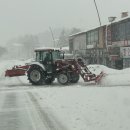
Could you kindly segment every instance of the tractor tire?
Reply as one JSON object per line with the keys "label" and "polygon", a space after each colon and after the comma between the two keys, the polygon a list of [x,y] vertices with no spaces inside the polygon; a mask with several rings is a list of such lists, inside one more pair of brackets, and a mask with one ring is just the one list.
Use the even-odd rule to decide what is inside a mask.
{"label": "tractor tire", "polygon": [[73,83],[77,83],[78,82],[80,77],[79,74],[75,73],[74,72],[71,76],[71,78],[70,82]]}
{"label": "tractor tire", "polygon": [[30,66],[32,67],[28,70],[27,74],[29,82],[33,84],[34,85],[42,85],[45,79],[45,74],[41,67],[40,67],[36,65],[34,66]]}
{"label": "tractor tire", "polygon": [[62,73],[60,73],[57,78],[58,82],[63,85],[66,85],[68,83],[69,79],[67,75],[68,74]]}

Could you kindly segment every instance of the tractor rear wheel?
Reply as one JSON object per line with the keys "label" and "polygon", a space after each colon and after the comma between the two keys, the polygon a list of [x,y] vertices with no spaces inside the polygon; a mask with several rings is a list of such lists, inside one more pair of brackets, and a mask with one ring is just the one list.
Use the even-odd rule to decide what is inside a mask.
{"label": "tractor rear wheel", "polygon": [[57,78],[58,82],[63,85],[67,84],[69,79],[67,75],[68,74],[62,73],[60,73]]}
{"label": "tractor rear wheel", "polygon": [[34,85],[41,85],[43,82],[45,78],[45,74],[41,67],[37,66],[32,66],[28,71],[27,73],[28,79],[30,82],[31,83]]}

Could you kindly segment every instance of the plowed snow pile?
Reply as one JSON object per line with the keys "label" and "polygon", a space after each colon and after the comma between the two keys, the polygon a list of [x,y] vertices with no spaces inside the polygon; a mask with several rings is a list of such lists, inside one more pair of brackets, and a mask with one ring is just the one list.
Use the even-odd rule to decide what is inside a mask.
{"label": "plowed snow pile", "polygon": [[100,83],[100,85],[105,86],[126,86],[130,85],[130,68],[120,70],[112,69],[102,65],[89,65],[88,67],[91,71],[92,72],[96,74],[99,74],[102,70],[105,74]]}

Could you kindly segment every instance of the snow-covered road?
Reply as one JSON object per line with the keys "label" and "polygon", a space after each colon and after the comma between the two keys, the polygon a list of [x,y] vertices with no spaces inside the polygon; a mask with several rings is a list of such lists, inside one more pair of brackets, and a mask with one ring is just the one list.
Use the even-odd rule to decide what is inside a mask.
{"label": "snow-covered road", "polygon": [[31,91],[33,89],[27,89],[24,87],[26,89],[20,88],[22,87],[14,88],[12,86],[12,89],[8,87],[9,88],[8,90],[5,86],[5,89],[0,90],[0,130],[66,130],[66,128],[57,118],[51,111],[47,106],[44,106],[39,102],[40,100],[38,93]]}
{"label": "snow-covered road", "polygon": [[51,86],[39,86],[39,87],[27,85],[28,86],[14,86],[10,85],[1,87],[0,90],[0,130],[59,130],[87,130],[85,129],[94,130],[130,130],[130,125],[129,123],[130,119],[130,97],[129,95],[130,91],[130,87],[126,86],[107,87],[85,86],[81,82],[77,85],[62,87],[58,86],[55,83]]}

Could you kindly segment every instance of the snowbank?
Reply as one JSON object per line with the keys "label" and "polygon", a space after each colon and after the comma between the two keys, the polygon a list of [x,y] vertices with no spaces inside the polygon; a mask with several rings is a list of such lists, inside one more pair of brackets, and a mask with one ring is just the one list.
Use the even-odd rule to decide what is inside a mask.
{"label": "snowbank", "polygon": [[92,72],[96,74],[99,74],[102,70],[105,74],[100,83],[101,86],[120,86],[118,85],[123,86],[130,86],[130,68],[119,70],[114,69],[106,67],[107,66],[99,65],[89,65],[88,67],[91,71]]}

